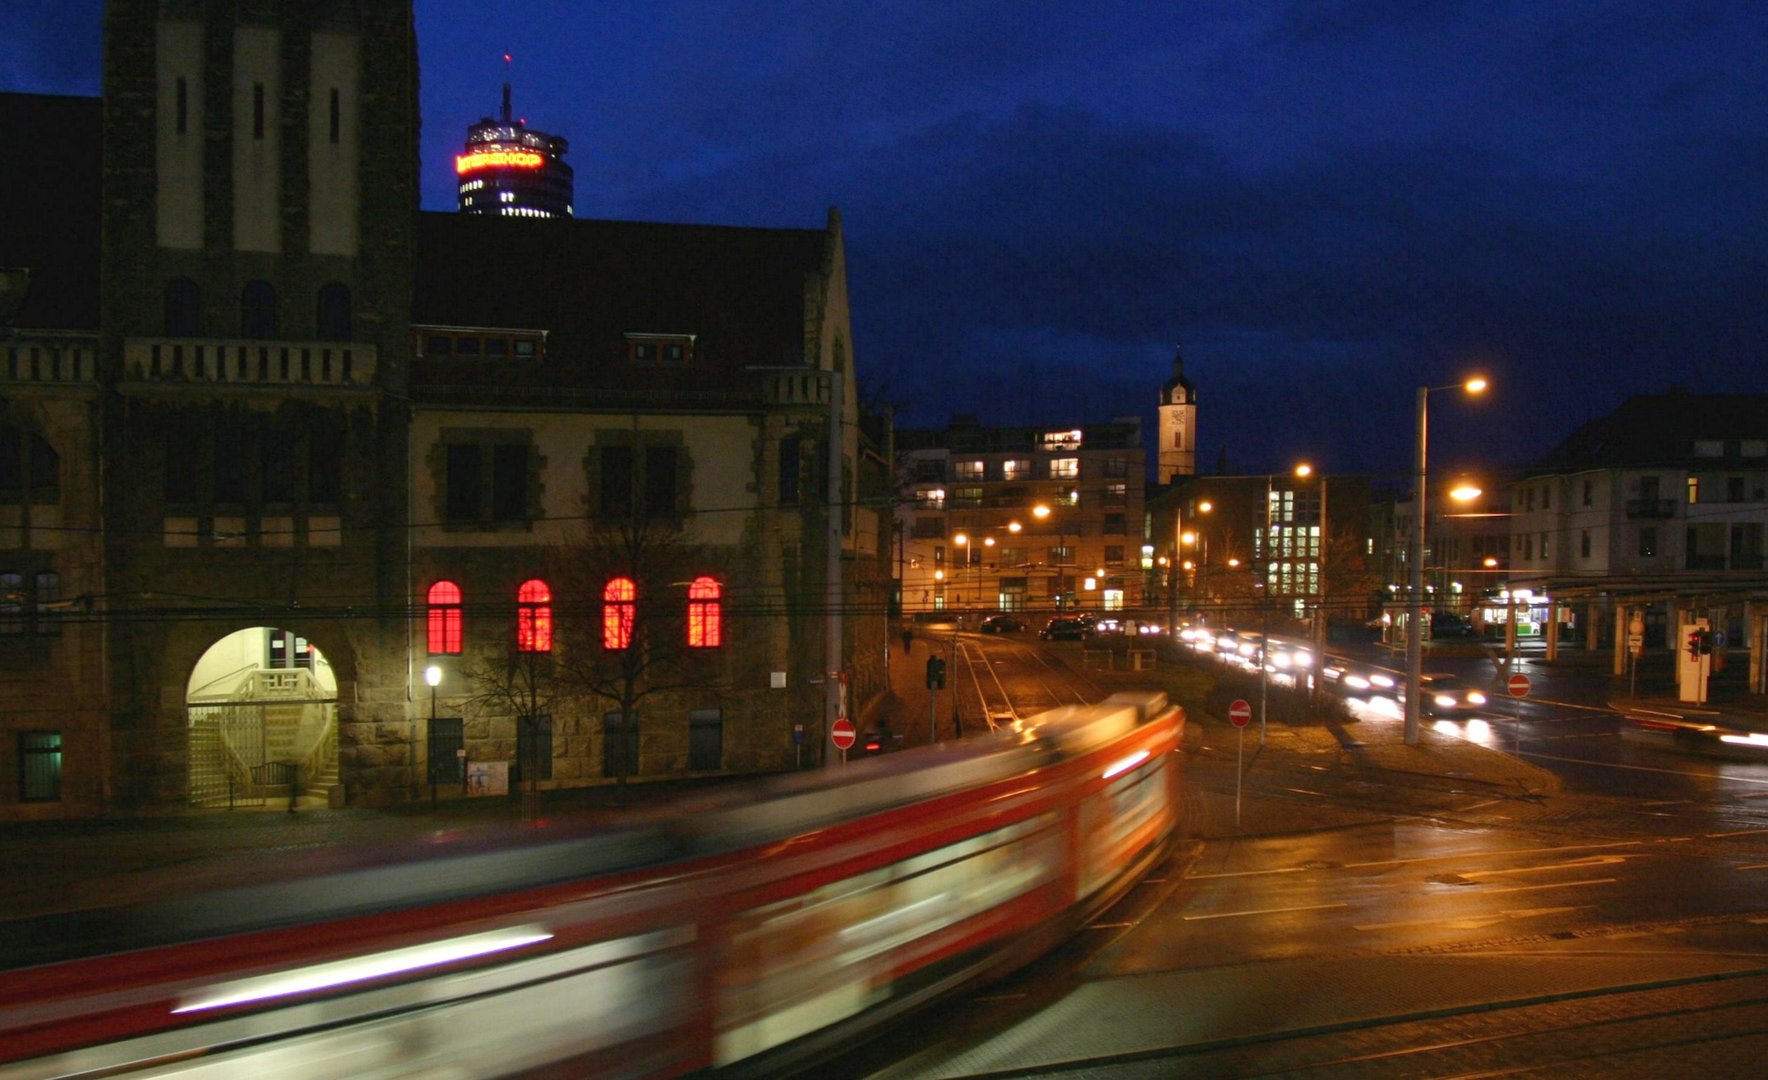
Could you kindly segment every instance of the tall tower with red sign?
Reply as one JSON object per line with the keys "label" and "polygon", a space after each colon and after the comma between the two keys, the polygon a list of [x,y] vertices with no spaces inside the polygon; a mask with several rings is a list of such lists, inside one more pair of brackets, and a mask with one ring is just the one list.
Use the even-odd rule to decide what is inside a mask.
{"label": "tall tower with red sign", "polygon": [[573,217],[573,169],[562,160],[569,146],[565,138],[530,129],[522,119],[512,119],[510,83],[503,83],[501,119],[486,118],[470,127],[464,151],[455,158],[458,181],[458,208],[461,213],[529,217]]}

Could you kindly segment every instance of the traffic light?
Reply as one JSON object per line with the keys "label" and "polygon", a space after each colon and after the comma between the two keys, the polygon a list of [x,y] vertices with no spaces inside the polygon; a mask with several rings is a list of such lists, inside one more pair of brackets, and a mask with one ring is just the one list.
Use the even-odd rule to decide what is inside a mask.
{"label": "traffic light", "polygon": [[1702,655],[1710,655],[1713,650],[1713,635],[1711,629],[1702,629],[1697,632],[1699,640],[1699,653]]}
{"label": "traffic light", "polygon": [[945,688],[946,682],[946,660],[935,656],[928,658],[926,666],[926,686],[930,689],[937,690]]}
{"label": "traffic light", "polygon": [[1702,653],[1702,639],[1703,631],[1699,629],[1694,629],[1689,632],[1687,639],[1686,646],[1690,660],[1697,660]]}

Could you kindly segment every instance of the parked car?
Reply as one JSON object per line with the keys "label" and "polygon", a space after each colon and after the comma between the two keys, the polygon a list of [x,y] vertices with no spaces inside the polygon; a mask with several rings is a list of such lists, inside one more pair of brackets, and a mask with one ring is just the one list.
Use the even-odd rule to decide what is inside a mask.
{"label": "parked car", "polygon": [[1058,616],[1051,619],[1039,633],[1040,640],[1084,640],[1091,636],[1092,630],[1090,625],[1077,617],[1065,616]]}
{"label": "parked car", "polygon": [[982,633],[1013,633],[1023,631],[1027,625],[1021,620],[1009,615],[999,614],[985,618],[980,627]]}

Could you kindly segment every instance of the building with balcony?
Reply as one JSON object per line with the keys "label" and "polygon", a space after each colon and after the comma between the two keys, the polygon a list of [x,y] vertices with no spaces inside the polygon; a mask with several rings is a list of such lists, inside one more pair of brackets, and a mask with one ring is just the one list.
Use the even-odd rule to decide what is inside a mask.
{"label": "building with balcony", "polygon": [[[1609,415],[1584,425],[1523,474],[1510,492],[1510,561],[1517,586],[1551,594],[1573,611],[1572,622],[1589,648],[1621,640],[1629,611],[1639,611],[1651,640],[1673,646],[1680,614],[1708,617],[1737,644],[1747,641],[1758,654],[1768,614],[1768,575],[1763,574],[1768,536],[1768,395],[1699,395],[1676,391],[1631,398]],[[1560,619],[1549,620],[1550,649],[1556,647]],[[1759,692],[1761,671],[1752,671]]]}
{"label": "building with balcony", "polygon": [[944,429],[897,432],[897,567],[903,611],[1119,610],[1143,605],[1144,557],[1143,516],[1145,457],[1138,418],[1079,426],[985,428],[972,417],[958,416]]}

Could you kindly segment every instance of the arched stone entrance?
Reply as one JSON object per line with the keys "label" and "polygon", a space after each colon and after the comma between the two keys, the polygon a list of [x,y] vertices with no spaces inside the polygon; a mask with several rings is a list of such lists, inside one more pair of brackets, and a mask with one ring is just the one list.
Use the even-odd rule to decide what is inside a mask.
{"label": "arched stone entrance", "polygon": [[280,628],[254,627],[230,633],[209,647],[193,668],[186,690],[189,757],[189,799],[193,805],[218,808],[260,806],[329,805],[337,780],[337,682],[328,660],[304,638]]}

